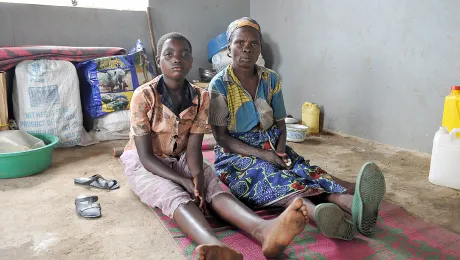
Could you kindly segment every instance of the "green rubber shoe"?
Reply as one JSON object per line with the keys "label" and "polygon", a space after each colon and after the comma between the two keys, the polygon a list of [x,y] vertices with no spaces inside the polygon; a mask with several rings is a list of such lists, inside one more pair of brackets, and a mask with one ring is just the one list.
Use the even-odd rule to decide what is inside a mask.
{"label": "green rubber shoe", "polygon": [[323,234],[327,237],[332,238],[336,238],[346,240],[350,240],[354,238],[357,232],[354,224],[346,219],[343,212],[337,205],[330,203],[322,203],[315,207],[314,216],[316,224]]}
{"label": "green rubber shoe", "polygon": [[382,202],[384,197],[386,188],[384,176],[377,165],[373,162],[369,162],[364,164],[359,173],[357,178],[354,197],[353,201],[352,212],[353,223],[361,234],[368,236],[374,232],[377,220],[381,202]]}

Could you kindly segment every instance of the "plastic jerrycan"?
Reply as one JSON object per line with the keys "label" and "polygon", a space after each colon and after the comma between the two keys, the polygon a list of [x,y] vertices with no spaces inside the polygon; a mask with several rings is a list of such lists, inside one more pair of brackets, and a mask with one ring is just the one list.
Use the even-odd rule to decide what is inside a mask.
{"label": "plastic jerrycan", "polygon": [[[460,128],[460,86],[453,86],[451,89],[451,93],[447,96],[445,98],[443,116],[442,122],[442,126],[446,127],[448,132],[452,131],[452,129],[456,128]],[[460,138],[460,133],[456,136]]]}
{"label": "plastic jerrycan", "polygon": [[302,124],[306,126],[308,126],[308,133],[311,134],[315,135],[319,133],[319,126],[320,110],[317,104],[312,103],[308,102],[305,102],[302,107]]}
{"label": "plastic jerrycan", "polygon": [[446,127],[441,127],[436,133],[434,138],[430,166],[429,181],[434,184],[460,190],[460,169],[458,166],[460,158],[460,138],[457,136],[460,132],[460,128],[455,128],[449,133]]}

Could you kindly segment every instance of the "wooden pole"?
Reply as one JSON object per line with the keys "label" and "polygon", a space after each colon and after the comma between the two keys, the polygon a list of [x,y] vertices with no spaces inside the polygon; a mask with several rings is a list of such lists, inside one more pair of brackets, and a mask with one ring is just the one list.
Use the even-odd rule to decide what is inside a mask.
{"label": "wooden pole", "polygon": [[8,116],[7,95],[7,91],[6,87],[7,87],[6,77],[6,73],[0,71],[0,131],[8,130]]}
{"label": "wooden pole", "polygon": [[150,7],[147,7],[148,29],[149,27],[150,40],[152,49],[153,57],[153,65],[154,73],[157,75],[161,74],[160,70],[157,65],[156,60],[157,53],[156,52],[156,46],[155,39],[152,22],[151,17]]}

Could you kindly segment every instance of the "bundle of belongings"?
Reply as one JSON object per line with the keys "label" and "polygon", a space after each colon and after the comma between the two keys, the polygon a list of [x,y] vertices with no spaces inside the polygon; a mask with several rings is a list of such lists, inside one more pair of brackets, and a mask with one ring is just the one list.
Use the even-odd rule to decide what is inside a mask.
{"label": "bundle of belongings", "polygon": [[136,46],[126,55],[99,58],[77,64],[77,68],[80,80],[81,92],[81,100],[83,107],[84,119],[84,126],[87,131],[96,130],[96,139],[99,141],[118,139],[123,136],[128,138],[129,126],[129,106],[133,92],[137,87],[152,80],[154,78],[152,66],[148,59],[141,42],[138,40]]}
{"label": "bundle of belongings", "polygon": [[[84,146],[107,140],[122,139],[127,139],[129,131],[129,105],[134,89],[154,78],[153,70],[140,40],[138,40],[135,47],[127,54],[120,48],[78,48],[45,46],[37,47],[15,47],[15,56],[6,56],[11,53],[4,48],[0,48],[0,68],[10,68],[16,65],[12,99],[14,116],[19,129],[27,132],[57,135],[60,140],[57,147],[70,147],[78,145]],[[105,54],[116,54],[114,57]],[[80,62],[75,64],[69,61]],[[29,59],[44,58],[36,60]]]}

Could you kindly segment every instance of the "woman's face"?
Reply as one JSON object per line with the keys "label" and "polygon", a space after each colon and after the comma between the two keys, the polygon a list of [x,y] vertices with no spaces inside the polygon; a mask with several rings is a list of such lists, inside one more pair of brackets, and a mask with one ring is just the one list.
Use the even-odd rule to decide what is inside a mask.
{"label": "woman's face", "polygon": [[251,27],[241,27],[234,31],[230,44],[228,46],[228,50],[231,57],[233,61],[233,65],[239,68],[244,69],[253,69],[254,66],[261,52],[261,40],[260,33],[255,29]]}

